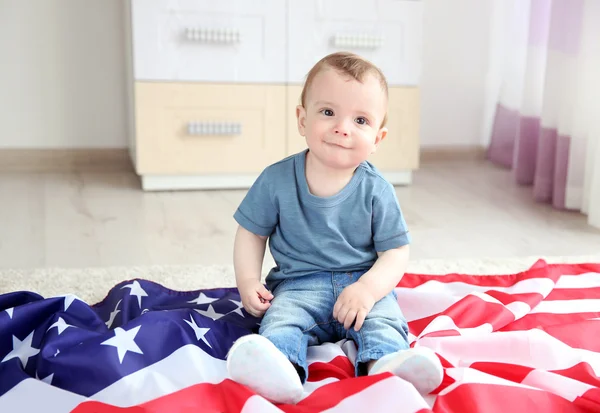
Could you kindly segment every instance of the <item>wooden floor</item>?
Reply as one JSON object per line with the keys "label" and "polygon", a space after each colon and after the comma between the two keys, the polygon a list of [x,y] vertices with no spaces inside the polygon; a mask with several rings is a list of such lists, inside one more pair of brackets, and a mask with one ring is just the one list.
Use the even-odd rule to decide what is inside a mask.
{"label": "wooden floor", "polygon": [[[245,190],[145,193],[141,191],[137,177],[127,172],[112,173],[0,174],[0,268],[64,267],[138,265],[199,264],[231,264],[233,239],[236,225],[231,215],[245,194]],[[512,257],[538,255],[573,255],[597,253],[600,248],[600,231],[587,225],[585,216],[571,212],[563,212],[533,201],[530,188],[515,186],[508,171],[477,161],[466,163],[442,163],[426,165],[415,174],[413,186],[396,188],[413,237],[412,259],[446,258]]]}

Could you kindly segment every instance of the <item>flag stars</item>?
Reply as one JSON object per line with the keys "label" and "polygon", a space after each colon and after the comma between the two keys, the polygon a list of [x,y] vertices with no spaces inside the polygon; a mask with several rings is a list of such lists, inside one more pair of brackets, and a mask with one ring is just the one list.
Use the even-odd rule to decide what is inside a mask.
{"label": "flag stars", "polygon": [[242,302],[231,299],[228,299],[238,307],[234,310],[232,312],[236,313],[243,317],[245,317],[242,311],[243,306]]}
{"label": "flag stars", "polygon": [[137,280],[135,281],[134,281],[130,284],[123,286],[122,289],[129,288],[130,290],[130,295],[132,296],[136,296],[138,299],[138,304],[140,309],[142,308],[141,301],[142,297],[146,297],[149,295],[143,289]]}
{"label": "flag stars", "polygon": [[210,318],[214,321],[218,320],[219,319],[224,316],[224,314],[216,313],[212,305],[209,305],[208,310],[200,310],[196,309],[193,311],[195,311],[202,315]]}
{"label": "flag stars", "polygon": [[122,300],[119,300],[116,305],[115,308],[115,310],[110,313],[109,318],[105,323],[108,329],[109,328],[110,328],[114,322],[116,315],[122,310],[118,310],[119,304],[120,304]]}
{"label": "flag stars", "polygon": [[57,321],[49,327],[47,331],[49,331],[53,328],[56,327],[58,331],[58,335],[61,335],[66,329],[70,327],[74,327],[74,326],[67,324],[62,317],[59,317]]}
{"label": "flag stars", "polygon": [[205,337],[205,336],[210,329],[208,328],[202,328],[197,325],[194,319],[190,313],[190,321],[189,321],[185,319],[184,320],[194,331],[197,341],[201,340],[208,346],[212,348],[212,347]]}
{"label": "flag stars", "polygon": [[188,301],[188,303],[192,303],[198,305],[209,304],[217,300],[216,298],[212,298],[207,296],[203,293],[200,293],[198,297],[199,298],[193,299],[195,300]]}
{"label": "flag stars", "polygon": [[38,376],[38,372],[36,370],[36,379],[46,383],[50,385],[52,384],[52,380],[54,375],[54,373],[53,373],[49,375],[44,378],[43,379]]}
{"label": "flag stars", "polygon": [[32,346],[33,336],[34,332],[32,331],[23,341],[19,340],[16,336],[12,336],[13,345],[13,349],[10,353],[6,355],[2,362],[4,362],[14,358],[19,358],[23,367],[26,368],[28,361],[31,357],[35,356],[41,351]]}
{"label": "flag stars", "polygon": [[118,357],[121,364],[127,352],[131,352],[140,354],[144,354],[137,344],[135,342],[135,338],[141,327],[140,325],[129,330],[125,330],[121,327],[117,327],[114,331],[115,332],[115,336],[101,343],[103,345],[114,346],[117,350]]}

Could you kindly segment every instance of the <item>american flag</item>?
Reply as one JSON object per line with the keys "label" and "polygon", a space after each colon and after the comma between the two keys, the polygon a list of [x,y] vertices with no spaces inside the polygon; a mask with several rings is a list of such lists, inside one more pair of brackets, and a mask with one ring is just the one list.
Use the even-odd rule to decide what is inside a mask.
{"label": "american flag", "polygon": [[226,355],[234,340],[257,330],[259,320],[245,313],[235,288],[180,292],[140,278],[116,284],[102,302],[90,306],[73,295],[45,298],[34,292],[21,291],[0,295],[0,412],[94,413],[273,412],[461,412],[600,412],[600,264],[548,264],[541,260],[522,273],[499,275],[448,274],[444,275],[406,274],[396,289],[399,303],[408,319],[412,345],[427,346],[437,353],[445,369],[443,384],[428,396],[420,396],[411,385],[389,374],[354,378],[353,368],[356,346],[349,340],[309,347],[309,376],[303,400],[296,405],[276,405],[227,378]]}

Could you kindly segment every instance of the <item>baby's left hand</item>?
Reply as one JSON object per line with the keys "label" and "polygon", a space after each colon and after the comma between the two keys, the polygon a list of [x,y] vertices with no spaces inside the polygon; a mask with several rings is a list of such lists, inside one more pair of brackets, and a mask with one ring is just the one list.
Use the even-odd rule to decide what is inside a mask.
{"label": "baby's left hand", "polygon": [[339,322],[344,324],[344,328],[347,330],[351,327],[353,322],[356,320],[354,328],[357,332],[361,328],[365,319],[375,304],[375,300],[373,296],[365,286],[358,281],[344,289],[338,298],[333,310],[333,317]]}

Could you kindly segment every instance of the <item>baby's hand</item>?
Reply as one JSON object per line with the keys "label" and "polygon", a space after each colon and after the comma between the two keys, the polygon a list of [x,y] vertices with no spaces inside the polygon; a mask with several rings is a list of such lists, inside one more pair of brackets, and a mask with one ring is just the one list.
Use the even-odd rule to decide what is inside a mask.
{"label": "baby's hand", "polygon": [[352,325],[352,323],[356,320],[354,327],[356,331],[360,330],[366,317],[375,304],[375,300],[371,293],[360,283],[354,283],[344,289],[338,298],[333,310],[333,317],[339,322],[344,324],[344,327],[347,331]]}
{"label": "baby's hand", "polygon": [[262,317],[267,310],[271,305],[270,301],[274,298],[273,294],[265,288],[261,282],[257,280],[249,281],[243,284],[238,287],[244,308],[250,314],[258,318]]}

